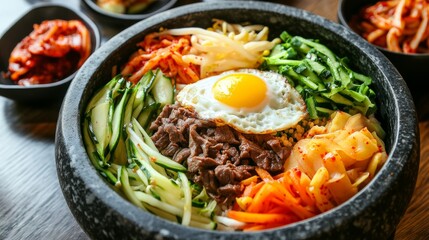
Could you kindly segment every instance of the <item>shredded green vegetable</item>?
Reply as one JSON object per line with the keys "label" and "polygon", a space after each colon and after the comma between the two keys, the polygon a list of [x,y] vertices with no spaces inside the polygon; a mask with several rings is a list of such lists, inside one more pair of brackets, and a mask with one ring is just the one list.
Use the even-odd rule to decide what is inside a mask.
{"label": "shredded green vegetable", "polygon": [[269,56],[264,59],[265,60],[261,67],[264,70],[271,70],[286,76],[291,85],[295,87],[305,100],[310,118],[315,119],[326,116],[336,110],[341,110],[352,114],[361,113],[367,116],[375,112],[376,108],[374,103],[375,93],[370,87],[372,80],[368,77],[352,70],[346,65],[347,59],[342,59],[333,53],[329,48],[315,40],[308,39],[298,36],[293,36],[285,31],[280,36],[282,42],[276,45]]}

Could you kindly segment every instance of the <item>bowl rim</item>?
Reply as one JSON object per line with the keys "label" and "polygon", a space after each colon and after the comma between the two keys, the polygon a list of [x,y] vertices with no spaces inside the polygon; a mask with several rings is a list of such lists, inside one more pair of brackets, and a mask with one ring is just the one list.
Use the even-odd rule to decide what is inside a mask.
{"label": "bowl rim", "polygon": [[94,11],[99,14],[116,19],[121,20],[127,20],[136,21],[144,19],[166,10],[172,7],[177,1],[178,0],[168,0],[168,2],[163,5],[152,12],[139,14],[123,14],[110,12],[103,9],[97,5],[94,1],[95,0],[81,0],[83,1]]}
{"label": "bowl rim", "polygon": [[[421,58],[425,58],[429,57],[429,52],[427,53],[412,53],[396,52],[379,46],[368,42],[370,44],[379,50],[387,53],[393,55],[408,57]],[[338,0],[338,5],[337,14],[338,22],[349,29],[351,31],[355,33],[359,36],[366,41],[368,40],[366,40],[352,29],[346,19],[344,12],[344,3],[348,1],[349,0]],[[377,2],[377,0],[372,1]]]}
{"label": "bowl rim", "polygon": [[[38,11],[39,9],[46,8],[56,7],[65,9],[72,12],[78,16],[85,24],[91,26],[89,30],[94,32],[95,42],[90,44],[94,46],[91,55],[100,47],[101,43],[101,35],[100,30],[94,22],[88,17],[84,14],[64,4],[60,3],[37,3],[24,13],[12,23],[9,26],[0,36],[0,40],[8,32],[24,17],[34,11]],[[23,86],[16,84],[10,84],[0,83],[0,89],[9,90],[22,90],[41,89],[54,88],[62,85],[68,83],[73,80],[77,73],[79,69],[74,72],[66,77],[60,80],[51,83],[30,85],[28,86]]]}
{"label": "bowl rim", "polygon": [[[96,57],[101,53],[108,57],[118,48],[125,44],[126,40],[136,36],[135,29],[140,33],[151,27],[170,19],[188,15],[195,12],[238,9],[242,10],[270,12],[293,17],[327,29],[331,32],[348,41],[356,47],[364,47],[374,50],[376,49],[346,27],[304,10],[289,6],[266,2],[249,2],[245,4],[239,1],[235,2],[196,3],[176,8],[151,17],[133,25],[115,36],[94,53],[78,72],[77,76],[63,102],[59,128],[65,145],[74,147],[69,154],[71,158],[71,164],[76,164],[75,156],[84,156],[85,160],[79,166],[73,165],[77,175],[81,178],[89,192],[97,197],[113,211],[123,216],[134,223],[139,227],[143,228],[142,220],[148,221],[157,226],[146,228],[148,232],[158,232],[162,235],[168,236],[172,232],[179,237],[186,238],[192,238],[199,234],[206,234],[198,237],[205,236],[222,238],[243,236],[241,232],[233,232],[211,231],[183,226],[160,218],[144,211],[133,205],[111,189],[95,170],[88,157],[83,144],[81,133],[81,101],[76,101],[76,97],[81,99],[85,91],[85,86],[93,76],[97,68],[105,60]],[[397,178],[399,173],[393,171],[389,168],[400,168],[416,147],[414,143],[418,140],[416,136],[416,116],[414,106],[409,92],[404,81],[398,72],[382,53],[378,51],[372,51],[367,57],[374,61],[379,61],[384,64],[378,64],[379,71],[389,88],[385,90],[396,94],[392,100],[395,107],[395,119],[396,123],[392,128],[396,130],[392,134],[393,140],[388,159],[375,178],[367,186],[346,202],[329,211],[308,219],[277,228],[268,230],[249,233],[244,233],[244,236],[257,239],[269,236],[274,237],[285,231],[290,231],[296,227],[316,235],[320,234],[321,228],[325,231],[330,231],[338,222],[338,218],[349,221],[364,210],[371,203],[367,203],[365,196],[369,194],[377,198],[383,195],[383,191],[376,191],[386,183],[379,180],[392,181]],[[408,125],[398,124],[411,117],[413,121]],[[78,173],[86,167],[90,168],[90,174]],[[303,226],[311,224],[318,227],[308,229]],[[408,108],[399,110],[399,102]],[[295,231],[293,236],[299,237],[300,233]],[[398,86],[393,86],[391,81],[396,81]],[[411,135],[406,136],[404,132],[411,132]],[[398,154],[398,149],[404,151]],[[94,180],[100,183],[94,185]],[[398,144],[405,142],[411,144]],[[57,158],[57,163],[62,160]],[[188,230],[192,233],[188,233],[184,229]],[[385,75],[389,74],[389,78]]]}

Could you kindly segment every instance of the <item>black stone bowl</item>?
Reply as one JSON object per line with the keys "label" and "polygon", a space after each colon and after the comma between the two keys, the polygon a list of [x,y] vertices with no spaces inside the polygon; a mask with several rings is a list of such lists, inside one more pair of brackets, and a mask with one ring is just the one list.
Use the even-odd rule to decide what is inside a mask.
{"label": "black stone bowl", "polygon": [[[142,21],[120,33],[105,44],[86,62],[79,72],[64,100],[56,134],[56,159],[58,176],[64,196],[73,214],[83,229],[90,237],[98,239],[355,239],[385,239],[392,236],[398,223],[403,215],[411,198],[416,180],[419,162],[419,135],[415,108],[409,91],[403,79],[394,67],[380,52],[357,35],[340,25],[323,18],[295,8],[270,3],[237,1],[233,2],[200,3],[170,10]],[[232,22],[249,22],[270,26],[271,37],[276,37],[284,30],[307,37],[319,39],[341,56],[348,56],[356,69],[374,78],[374,89],[378,96],[377,104],[379,108],[378,115],[387,133],[386,146],[390,157],[372,182],[350,200],[332,210],[301,222],[270,230],[249,233],[210,231],[187,227],[164,220],[140,209],[117,194],[97,172],[91,163],[84,148],[81,133],[81,123],[85,107],[95,91],[111,79],[111,69],[114,65],[125,62],[132,52],[136,50],[136,44],[143,39],[146,34],[157,31],[162,27],[173,28],[192,26],[209,27],[213,18],[223,19]]]}
{"label": "black stone bowl", "polygon": [[0,95],[7,98],[21,102],[30,103],[37,103],[55,101],[61,101],[76,73],[75,72],[63,79],[52,83],[27,86],[22,86],[18,85],[12,80],[4,77],[2,73],[7,72],[10,54],[19,42],[33,31],[33,24],[38,24],[45,20],[52,20],[56,19],[69,20],[81,20],[86,26],[90,34],[91,42],[91,54],[100,46],[101,39],[99,30],[94,22],[85,15],[66,6],[60,4],[42,3],[35,6],[26,13],[13,24],[0,38]]}
{"label": "black stone bowl", "polygon": [[[429,82],[425,76],[427,76],[427,71],[426,67],[429,63],[429,54],[425,53],[413,54],[400,53],[388,50],[388,49],[376,46],[393,64],[398,70],[408,85],[413,95],[418,98],[422,95],[427,95],[427,90],[429,86]],[[363,0],[359,1],[353,0],[340,0],[339,2],[337,15],[339,23],[350,29],[353,28],[349,25],[352,17],[356,15],[363,7],[374,4],[380,0]]]}

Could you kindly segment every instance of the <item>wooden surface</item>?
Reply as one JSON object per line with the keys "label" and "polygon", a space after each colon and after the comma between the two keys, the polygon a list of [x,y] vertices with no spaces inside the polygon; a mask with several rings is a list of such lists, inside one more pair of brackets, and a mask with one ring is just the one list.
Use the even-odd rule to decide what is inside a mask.
{"label": "wooden surface", "polygon": [[[54,142],[56,123],[61,102],[49,103],[33,106],[19,104],[7,99],[0,97],[0,239],[88,239],[71,214],[62,195],[57,178],[54,155]],[[428,175],[429,167],[429,120],[420,120],[421,142],[421,162],[417,184],[412,201],[397,229],[395,239],[429,239],[429,233],[429,179]],[[277,2],[302,8],[336,21],[337,0],[278,0]],[[31,4],[38,2],[34,0],[12,0],[0,7],[0,34],[24,12],[31,8]],[[101,29],[105,41],[120,30],[97,21]],[[429,102],[421,99],[416,99],[416,105],[421,115],[425,115],[422,111],[427,110]],[[79,0],[64,1],[66,4],[90,14],[87,9],[79,5]],[[187,4],[198,1],[183,1],[179,0],[177,5]]]}

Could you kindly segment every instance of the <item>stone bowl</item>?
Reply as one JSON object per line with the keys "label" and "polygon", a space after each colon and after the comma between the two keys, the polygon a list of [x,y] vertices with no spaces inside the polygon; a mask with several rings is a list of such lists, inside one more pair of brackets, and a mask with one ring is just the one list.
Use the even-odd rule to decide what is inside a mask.
{"label": "stone bowl", "polygon": [[[419,137],[416,113],[410,92],[401,76],[387,58],[357,35],[343,26],[305,11],[291,7],[271,3],[239,1],[235,2],[217,2],[193,4],[167,11],[142,21],[125,30],[110,40],[91,56],[78,73],[63,102],[56,133],[56,160],[58,176],[63,194],[70,209],[79,224],[90,237],[96,239],[341,239],[386,239],[392,236],[411,199],[417,176],[419,161]],[[319,39],[341,56],[348,56],[356,69],[373,78],[375,91],[378,96],[378,116],[387,134],[385,142],[389,156],[388,160],[373,180],[355,196],[336,208],[312,218],[275,229],[255,232],[232,232],[210,231],[187,227],[165,220],[142,210],[133,205],[114,191],[95,169],[91,163],[84,148],[81,132],[81,124],[85,107],[94,92],[111,78],[111,68],[117,64],[125,62],[132,52],[136,51],[136,44],[143,39],[146,34],[157,31],[162,27],[173,28],[192,26],[209,27],[213,18],[223,19],[230,22],[249,22],[270,26],[271,37],[278,36],[284,29],[295,35]]]}

